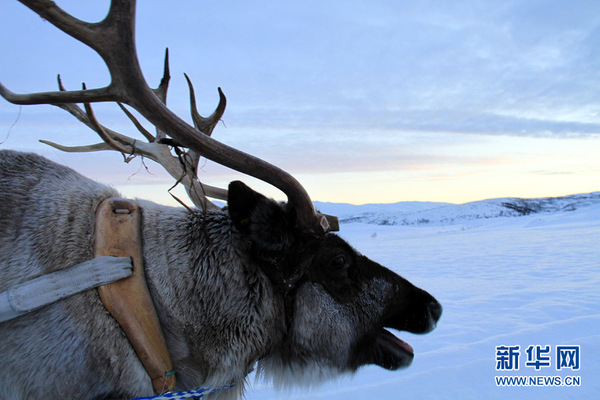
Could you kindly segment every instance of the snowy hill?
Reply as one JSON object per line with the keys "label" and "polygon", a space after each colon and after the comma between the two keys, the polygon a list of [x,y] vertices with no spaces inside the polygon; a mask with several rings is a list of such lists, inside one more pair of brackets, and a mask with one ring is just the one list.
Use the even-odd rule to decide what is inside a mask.
{"label": "snowy hill", "polygon": [[316,208],[325,213],[339,216],[341,224],[352,223],[362,223],[380,225],[410,225],[433,224],[451,224],[471,220],[504,217],[515,217],[533,214],[540,214],[568,212],[600,204],[600,192],[550,198],[527,199],[517,198],[502,198],[479,201],[456,205],[457,204],[426,202],[403,202],[392,204],[370,204],[358,206],[346,204],[320,203],[315,203]]}

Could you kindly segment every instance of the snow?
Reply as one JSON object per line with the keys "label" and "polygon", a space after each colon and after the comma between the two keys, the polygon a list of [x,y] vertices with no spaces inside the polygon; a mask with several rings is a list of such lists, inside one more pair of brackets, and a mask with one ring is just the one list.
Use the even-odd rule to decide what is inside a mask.
{"label": "snow", "polygon": [[[323,203],[316,205],[324,212],[340,216],[343,221],[340,234],[362,253],[388,267],[434,295],[445,308],[437,330],[423,336],[402,332],[395,332],[415,348],[415,360],[410,368],[392,372],[374,366],[364,367],[351,377],[344,377],[316,388],[277,392],[266,383],[251,381],[246,394],[247,400],[290,399],[526,399],[600,398],[600,236],[600,192],[552,199],[494,199],[460,205],[429,203],[354,206]],[[545,387],[500,387],[496,385],[495,376],[520,376],[581,377],[581,386]],[[519,371],[496,371],[496,346],[520,346]],[[556,346],[580,345],[580,370],[556,369]],[[525,365],[526,349],[529,345],[551,346],[551,365],[538,371]]]}

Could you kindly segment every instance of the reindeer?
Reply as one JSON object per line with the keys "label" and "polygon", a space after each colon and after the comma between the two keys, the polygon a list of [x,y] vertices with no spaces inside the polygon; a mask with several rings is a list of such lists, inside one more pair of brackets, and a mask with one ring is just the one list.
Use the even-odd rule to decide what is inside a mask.
{"label": "reindeer", "polygon": [[[242,395],[245,379],[254,368],[279,385],[310,383],[355,371],[363,365],[374,364],[390,370],[409,366],[414,356],[412,347],[385,328],[422,334],[433,330],[443,309],[432,296],[391,271],[364,256],[331,231],[338,229],[336,219],[316,212],[306,191],[290,174],[262,160],[218,142],[210,136],[225,110],[226,99],[219,88],[220,103],[211,117],[203,118],[196,111],[193,88],[188,78],[194,128],[165,107],[169,75],[167,57],[163,79],[158,89],[151,89],[142,76],[135,50],[134,35],[135,0],[113,0],[105,20],[92,24],[75,19],[49,0],[20,0],[40,16],[97,51],[109,69],[113,81],[105,88],[66,91],[59,80],[59,91],[17,95],[0,84],[0,95],[14,104],[54,104],[68,111],[99,134],[104,142],[92,146],[70,147],[47,143],[66,151],[119,150],[127,159],[140,155],[158,162],[185,186],[196,208],[168,207],[139,199],[142,271],[176,378],[168,389],[185,390],[201,386],[236,385],[211,395],[215,398],[234,399]],[[0,399],[102,399],[146,396],[159,391],[122,325],[108,312],[100,289],[86,290],[0,324]],[[4,150],[0,154],[0,294],[17,285],[94,259],[99,225],[96,215],[104,200],[120,196],[112,189],[37,155]],[[274,185],[287,195],[287,203],[274,202],[240,182],[231,182],[227,191],[201,184],[197,175],[199,155]],[[95,118],[90,102],[118,102],[149,142],[138,141],[102,126]],[[156,136],[144,129],[123,104],[132,107],[157,128]],[[208,197],[226,200],[227,206],[219,209]]]}

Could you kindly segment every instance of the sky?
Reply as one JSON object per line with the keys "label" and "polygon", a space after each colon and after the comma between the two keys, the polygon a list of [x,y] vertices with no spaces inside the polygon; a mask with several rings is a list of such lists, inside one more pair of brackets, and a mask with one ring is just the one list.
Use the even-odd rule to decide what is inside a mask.
{"label": "sky", "polygon": [[[210,114],[218,102],[217,87],[221,87],[228,98],[227,111],[212,137],[282,167],[300,181],[314,200],[357,204],[408,201],[438,201],[460,203],[496,197],[542,197],[600,191],[600,7],[599,1],[426,1],[380,0],[358,1],[164,1],[146,0],[138,2],[136,29],[138,56],[147,81],[154,87],[161,81],[164,49],[169,48],[172,76],[168,102],[170,108],[189,122],[189,102],[183,72],[193,80],[200,113]],[[167,190],[174,182],[154,163],[137,159],[125,166],[118,153],[65,154],[37,142],[41,138],[65,144],[90,144],[98,141],[95,134],[60,109],[50,106],[16,106],[0,99],[0,148],[34,151],[69,166],[94,179],[116,186],[124,195],[174,203]],[[3,1],[0,16],[0,82],[17,93],[55,90],[57,73],[67,88],[100,87],[110,83],[107,69],[95,53],[39,17],[16,1]],[[233,179],[242,179],[269,196],[284,198],[277,190],[206,161],[199,170],[202,182],[224,187]],[[98,21],[104,17],[110,2],[71,0],[56,3],[85,21]],[[135,130],[115,105],[103,104],[94,107],[101,123],[115,130],[135,136]]]}

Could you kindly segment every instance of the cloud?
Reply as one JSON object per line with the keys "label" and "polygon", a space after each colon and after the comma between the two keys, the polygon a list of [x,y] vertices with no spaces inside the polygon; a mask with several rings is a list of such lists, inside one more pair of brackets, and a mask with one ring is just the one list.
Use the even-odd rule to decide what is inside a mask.
{"label": "cloud", "polygon": [[[201,110],[211,111],[216,101],[215,88],[221,85],[231,100],[226,119],[237,119],[242,126],[276,125],[283,129],[302,127],[322,129],[357,127],[511,134],[587,135],[597,133],[600,122],[598,93],[600,89],[600,56],[596,51],[600,38],[600,5],[587,1],[579,5],[539,2],[444,2],[410,3],[402,1],[348,2],[316,2],[273,4],[259,1],[251,4],[181,4],[175,10],[172,5],[143,3],[138,6],[137,37],[142,67],[150,82],[158,82],[161,75],[163,49],[170,46],[173,80],[169,103],[182,115],[188,115],[187,95],[181,72],[186,70],[195,80]],[[77,87],[82,80],[93,85],[106,84],[106,70],[92,52],[19,5],[10,8],[34,28],[19,32],[29,38],[27,52],[23,54],[23,44],[6,44],[6,54],[16,54],[14,66],[5,64],[1,70],[2,79],[13,88],[53,90],[55,73],[61,72],[68,87]],[[67,1],[66,8],[82,18],[97,20],[102,14],[102,7],[87,8]],[[155,29],[156,14],[176,29]],[[15,18],[5,17],[13,28]],[[587,116],[575,111],[590,110]],[[24,81],[20,77],[24,72],[29,77]],[[31,57],[35,62],[20,62]]]}
{"label": "cloud", "polygon": [[299,135],[319,136],[325,136],[340,131],[360,131],[365,138],[394,131],[398,134],[405,132],[448,132],[541,137],[560,137],[564,138],[594,136],[600,135],[600,122],[587,122],[581,114],[583,110],[557,110],[553,115],[546,109],[533,113],[524,110],[513,113],[509,111],[500,112],[453,109],[430,109],[414,110],[338,107],[331,108],[267,109],[252,109],[244,112],[236,111],[228,124],[232,129],[279,130],[283,131],[291,129],[300,131]]}

